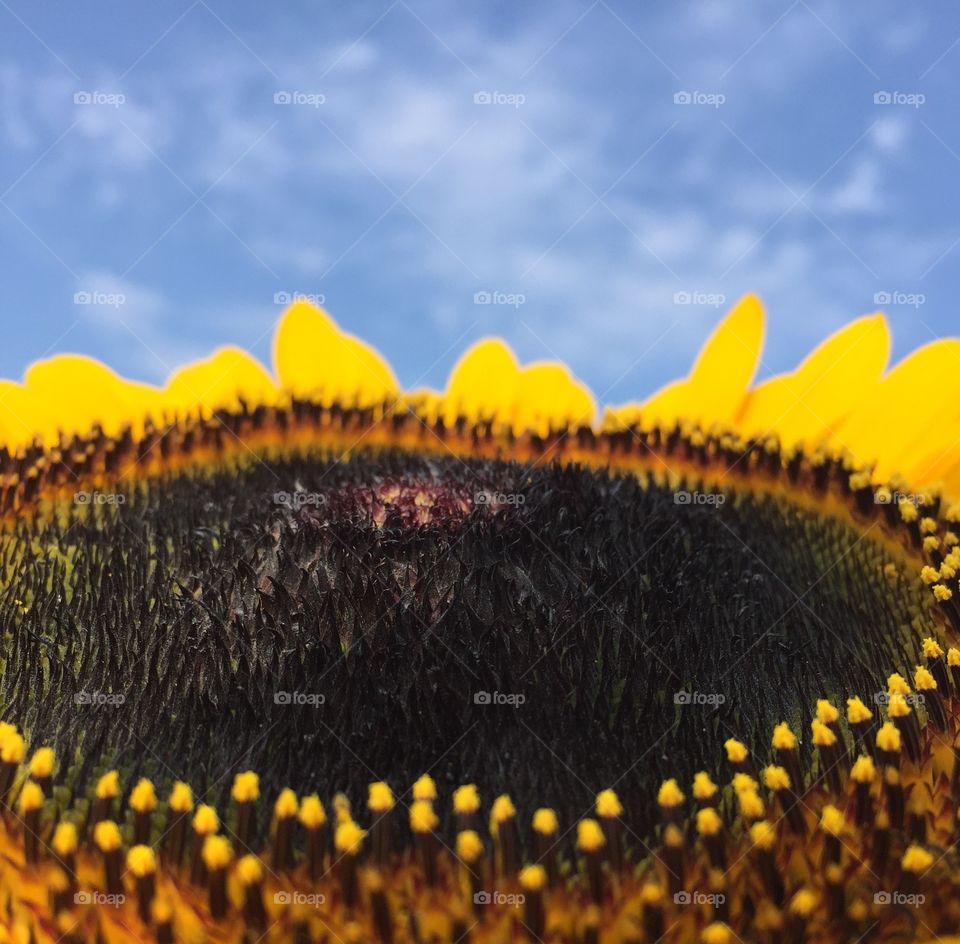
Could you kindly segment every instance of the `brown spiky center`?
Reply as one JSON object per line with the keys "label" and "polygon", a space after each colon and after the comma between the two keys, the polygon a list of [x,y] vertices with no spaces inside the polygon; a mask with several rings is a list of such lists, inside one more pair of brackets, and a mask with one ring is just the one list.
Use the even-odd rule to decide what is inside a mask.
{"label": "brown spiky center", "polygon": [[[508,756],[525,769],[511,790],[526,805],[545,801],[570,813],[611,782],[630,800],[648,795],[670,773],[686,777],[708,765],[718,742],[735,735],[753,743],[783,717],[804,728],[810,721],[807,693],[872,698],[893,666],[908,674],[939,616],[918,581],[888,574],[886,545],[832,517],[795,507],[761,491],[719,490],[694,480],[669,485],[575,467],[439,458],[424,460],[399,451],[360,453],[346,462],[319,452],[144,479],[21,520],[7,541],[12,657],[3,672],[11,721],[80,760],[85,777],[101,762],[204,784],[222,782],[236,753],[246,754],[271,786],[304,789],[325,778],[358,795],[373,772],[381,779],[407,781],[426,768],[447,781],[476,780],[487,792],[500,789]],[[23,664],[50,666],[41,680],[17,670]]]}

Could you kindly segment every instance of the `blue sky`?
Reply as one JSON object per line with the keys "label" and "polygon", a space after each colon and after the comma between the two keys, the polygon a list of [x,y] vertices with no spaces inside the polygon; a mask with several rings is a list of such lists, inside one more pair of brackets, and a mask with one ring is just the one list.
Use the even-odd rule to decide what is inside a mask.
{"label": "blue sky", "polygon": [[226,343],[241,344],[268,362],[271,329],[286,296],[318,295],[339,322],[385,351],[404,386],[442,385],[459,351],[486,333],[503,335],[525,360],[562,357],[605,403],[636,399],[687,370],[696,349],[727,305],[748,290],[762,295],[770,318],[762,375],[789,368],[824,335],[853,316],[884,307],[892,322],[897,356],[938,336],[957,334],[960,285],[960,126],[956,123],[960,49],[960,12],[955,3],[843,5],[814,2],[629,3],[619,0],[452,4],[419,0],[276,4],[198,0],[37,4],[0,0],[0,249],[4,306],[0,375],[17,378],[33,359],[66,349],[99,356],[127,375],[160,382],[176,364]]}

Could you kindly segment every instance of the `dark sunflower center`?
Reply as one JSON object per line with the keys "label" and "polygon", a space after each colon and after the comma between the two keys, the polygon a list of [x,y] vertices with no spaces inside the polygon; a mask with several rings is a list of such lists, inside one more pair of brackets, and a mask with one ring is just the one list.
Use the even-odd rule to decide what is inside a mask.
{"label": "dark sunflower center", "polygon": [[296,458],[134,484],[19,523],[1,545],[6,576],[0,607],[5,636],[1,680],[4,717],[24,728],[33,744],[50,743],[73,764],[75,789],[106,764],[165,781],[181,777],[220,801],[237,769],[257,769],[266,788],[349,792],[360,803],[370,780],[388,780],[400,793],[426,770],[446,789],[474,780],[486,798],[508,790],[521,810],[552,804],[571,818],[585,814],[597,789],[615,786],[638,834],[647,830],[657,786],[664,777],[722,770],[722,741],[736,736],[766,759],[771,727],[786,718],[805,736],[816,697],[871,699],[891,670],[911,668],[920,636],[910,624],[925,611],[911,581],[892,582],[882,573],[887,554],[871,535],[765,495],[681,493],[583,469],[420,458],[388,453],[341,462]]}

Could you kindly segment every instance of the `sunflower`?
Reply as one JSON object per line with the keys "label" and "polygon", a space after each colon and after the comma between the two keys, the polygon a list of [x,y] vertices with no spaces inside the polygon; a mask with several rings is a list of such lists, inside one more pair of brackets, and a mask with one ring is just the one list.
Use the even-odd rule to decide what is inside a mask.
{"label": "sunflower", "polygon": [[30,366],[22,383],[0,382],[1,650],[0,663],[0,931],[19,941],[573,942],[673,942],[929,940],[960,932],[957,745],[960,690],[960,438],[955,412],[960,341],[936,340],[888,370],[890,338],[882,315],[859,318],[828,339],[792,372],[754,385],[765,325],[760,302],[748,295],[715,328],[688,375],[643,402],[598,410],[592,393],[560,363],[520,364],[502,341],[480,341],[456,363],[445,390],[402,391],[385,359],[309,303],[296,301],[276,328],[273,372],[234,347],[177,370],[162,389],[126,380],[89,358],[63,354]]}

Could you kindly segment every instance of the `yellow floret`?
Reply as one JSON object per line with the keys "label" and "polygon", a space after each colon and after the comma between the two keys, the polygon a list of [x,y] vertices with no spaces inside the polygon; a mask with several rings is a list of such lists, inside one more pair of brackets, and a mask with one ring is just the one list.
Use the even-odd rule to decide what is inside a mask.
{"label": "yellow floret", "polygon": [[193,819],[193,829],[198,833],[202,835],[210,834],[216,832],[219,827],[219,817],[215,808],[206,804],[201,804],[196,809]]}
{"label": "yellow floret", "polygon": [[44,794],[42,789],[35,781],[27,781],[24,785],[18,801],[18,807],[21,815],[40,809],[43,805],[44,801]]}
{"label": "yellow floret", "polygon": [[453,808],[456,814],[469,815],[474,813],[480,808],[480,799],[476,784],[466,784],[457,788],[453,794]]}
{"label": "yellow floret", "polygon": [[224,868],[228,865],[232,859],[233,851],[230,843],[225,837],[217,835],[208,835],[204,841],[202,849],[202,858],[205,865],[211,871]]}
{"label": "yellow floret", "polygon": [[326,813],[322,803],[317,794],[311,794],[303,798],[300,805],[299,814],[299,819],[303,826],[308,829],[317,829],[326,823],[327,819]]}
{"label": "yellow floret", "polygon": [[727,755],[729,761],[734,764],[743,763],[750,754],[746,746],[738,740],[731,738],[725,741],[724,745]]}
{"label": "yellow floret", "polygon": [[421,800],[413,803],[410,808],[409,818],[411,830],[415,833],[429,833],[436,829],[439,824],[439,819],[430,802]]}
{"label": "yellow floret", "polygon": [[811,916],[817,907],[818,901],[817,895],[811,889],[800,889],[791,899],[789,905],[790,912],[800,917],[807,918]]}
{"label": "yellow floret", "polygon": [[381,814],[390,810],[395,806],[395,800],[391,787],[385,782],[379,781],[370,784],[368,790],[368,807],[372,812]]}
{"label": "yellow floret", "polygon": [[914,873],[921,873],[926,871],[930,868],[934,861],[933,856],[930,852],[918,845],[914,844],[909,846],[906,850],[901,860],[901,866],[904,871]]}
{"label": "yellow floret", "polygon": [[722,922],[712,922],[704,928],[701,934],[701,940],[702,944],[729,944],[733,939],[732,933],[728,925]]}
{"label": "yellow floret", "polygon": [[875,779],[876,773],[876,769],[873,761],[868,755],[861,755],[854,763],[849,774],[853,780],[858,783],[870,783]]}
{"label": "yellow floret", "polygon": [[412,791],[412,796],[415,801],[418,800],[432,802],[437,799],[437,790],[435,782],[428,774],[424,774],[413,784]]}
{"label": "yellow floret", "polygon": [[868,721],[873,717],[873,713],[859,697],[847,698],[847,719],[850,724],[859,724]]}
{"label": "yellow floret", "polygon": [[246,771],[237,774],[234,780],[231,793],[233,800],[238,803],[251,803],[256,801],[259,797],[260,792],[259,787],[259,777],[254,771]]}
{"label": "yellow floret", "polygon": [[717,793],[718,789],[717,785],[713,782],[708,772],[704,771],[700,771],[694,774],[692,790],[694,798],[700,801],[710,800]]}
{"label": "yellow floret", "polygon": [[170,808],[176,812],[181,813],[189,812],[193,807],[193,796],[191,787],[182,781],[178,781],[173,784],[169,801]]}
{"label": "yellow floret", "polygon": [[484,849],[482,841],[477,833],[473,830],[466,830],[460,832],[457,837],[456,848],[458,858],[467,863],[472,863],[479,859],[483,853]]}
{"label": "yellow floret", "polygon": [[96,846],[103,852],[111,852],[120,848],[122,844],[121,834],[116,823],[108,820],[102,820],[95,825],[93,835]]}
{"label": "yellow floret", "polygon": [[840,712],[828,699],[818,699],[816,703],[816,714],[817,720],[826,725],[834,724],[839,720]]}
{"label": "yellow floret", "polygon": [[796,748],[797,742],[796,737],[786,722],[782,722],[775,726],[772,739],[772,746],[778,750],[792,750]]}
{"label": "yellow floret", "polygon": [[585,852],[594,852],[602,848],[606,840],[602,829],[599,823],[593,819],[585,819],[578,822],[577,835],[577,842],[578,848]]}
{"label": "yellow floret", "polygon": [[535,832],[547,836],[557,834],[559,827],[558,819],[555,810],[548,808],[540,808],[535,811],[532,820],[532,826]]}
{"label": "yellow floret", "polygon": [[877,733],[876,741],[878,748],[889,753],[898,753],[901,749],[901,737],[899,729],[893,723],[888,721],[883,724]]}
{"label": "yellow floret", "polygon": [[846,827],[844,815],[839,809],[831,804],[827,804],[823,809],[821,816],[820,825],[823,830],[827,833],[834,836],[840,836],[844,832]]}
{"label": "yellow floret", "polygon": [[506,794],[502,794],[495,799],[492,805],[490,814],[491,822],[495,826],[507,821],[516,815],[516,809],[510,797]]}
{"label": "yellow floret", "polygon": [[263,865],[260,859],[252,854],[244,855],[237,863],[236,868],[237,876],[242,885],[248,887],[260,883],[263,878]]}
{"label": "yellow floret", "polygon": [[601,817],[614,818],[622,816],[623,812],[623,807],[615,791],[611,789],[602,790],[597,796],[595,806],[596,814]]}
{"label": "yellow floret", "polygon": [[276,800],[274,806],[274,814],[277,819],[282,820],[289,819],[297,815],[298,809],[298,801],[296,793],[291,788],[286,788],[281,791]]}
{"label": "yellow floret", "polygon": [[769,821],[761,820],[751,826],[749,831],[752,844],[760,848],[767,850],[771,849],[776,839],[776,833],[774,827]]}
{"label": "yellow floret", "polygon": [[52,776],[56,764],[55,753],[51,747],[40,747],[33,755],[30,762],[29,769],[30,775],[35,778],[40,779]]}
{"label": "yellow floret", "polygon": [[98,799],[114,799],[119,793],[119,773],[115,770],[110,770],[99,778],[95,790],[95,794]]}
{"label": "yellow floret", "polygon": [[776,791],[790,789],[791,783],[789,775],[783,767],[775,765],[770,765],[763,770],[763,780],[768,789]]}
{"label": "yellow floret", "polygon": [[156,807],[157,803],[157,799],[153,783],[148,778],[141,778],[137,783],[131,792],[129,800],[130,806],[135,812],[142,813],[152,812]]}
{"label": "yellow floret", "polygon": [[367,833],[354,822],[350,820],[342,823],[337,827],[334,840],[336,850],[341,853],[355,855],[359,853]]}
{"label": "yellow floret", "polygon": [[829,727],[815,718],[811,723],[812,735],[813,744],[819,747],[830,747],[836,744],[837,739],[835,733]]}
{"label": "yellow floret", "polygon": [[700,810],[696,814],[696,827],[699,834],[709,836],[718,834],[722,828],[722,822],[718,814],[713,807],[708,807]]}
{"label": "yellow floret", "polygon": [[932,674],[925,666],[917,666],[914,675],[914,685],[918,691],[930,691],[937,689],[937,683]]}
{"label": "yellow floret", "polygon": [[142,844],[133,846],[128,852],[126,862],[127,869],[136,877],[142,878],[155,873],[157,866],[156,854],[151,847]]}
{"label": "yellow floret", "polygon": [[75,824],[65,821],[58,824],[55,830],[51,844],[55,853],[62,858],[66,858],[72,855],[76,851],[78,844],[78,834]]}
{"label": "yellow floret", "polygon": [[738,803],[741,816],[747,820],[755,820],[761,818],[765,812],[765,808],[762,799],[758,793],[754,791],[743,791],[738,796]]}
{"label": "yellow floret", "polygon": [[524,890],[530,892],[538,892],[543,890],[547,883],[547,873],[543,866],[539,865],[529,865],[522,869],[519,875],[519,883]]}
{"label": "yellow floret", "polygon": [[680,806],[684,801],[685,797],[674,778],[669,778],[663,782],[658,792],[657,802],[661,807],[674,808]]}

